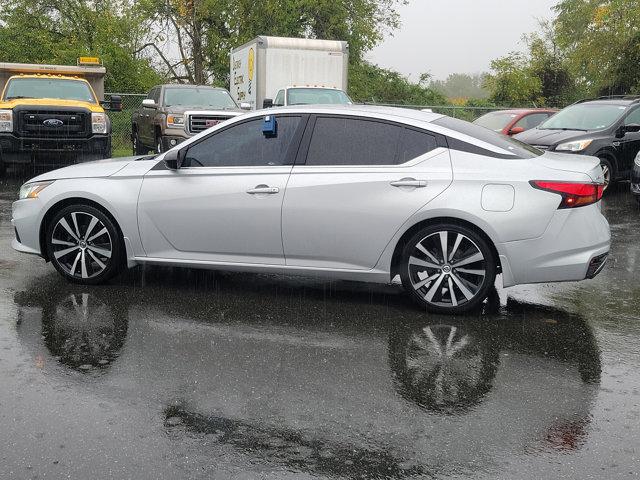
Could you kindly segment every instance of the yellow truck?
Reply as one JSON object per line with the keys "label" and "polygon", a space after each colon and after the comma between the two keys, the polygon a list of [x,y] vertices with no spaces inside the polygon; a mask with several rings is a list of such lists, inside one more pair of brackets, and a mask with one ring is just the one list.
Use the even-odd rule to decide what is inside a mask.
{"label": "yellow truck", "polygon": [[111,157],[111,124],[105,110],[121,110],[121,99],[113,95],[109,103],[104,101],[104,78],[106,71],[97,58],[81,58],[75,66],[23,64],[17,63],[0,63],[0,175],[3,175],[7,166],[56,167],[68,164]]}

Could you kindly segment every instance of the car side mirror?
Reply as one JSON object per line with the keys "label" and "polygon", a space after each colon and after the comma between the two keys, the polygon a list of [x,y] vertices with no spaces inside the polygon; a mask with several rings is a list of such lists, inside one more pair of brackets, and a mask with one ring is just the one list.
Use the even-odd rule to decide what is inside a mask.
{"label": "car side mirror", "polygon": [[263,108],[267,109],[268,108],[272,108],[273,106],[273,99],[269,98],[265,98],[263,101]]}
{"label": "car side mirror", "polygon": [[186,153],[186,149],[178,149],[176,150],[170,150],[166,152],[163,160],[168,169],[174,170],[178,170],[182,166]]}
{"label": "car side mirror", "polygon": [[243,102],[240,104],[240,108],[243,110],[251,110],[251,104],[247,102]]}
{"label": "car side mirror", "polygon": [[111,111],[118,112],[122,111],[122,97],[117,95],[112,95],[109,101],[101,101],[100,104],[105,110]]}
{"label": "car side mirror", "polygon": [[514,127],[509,130],[509,135],[516,135],[525,131],[526,130],[522,127]]}
{"label": "car side mirror", "polygon": [[157,108],[157,104],[156,103],[153,99],[147,98],[142,101],[142,105],[143,107],[152,108]]}

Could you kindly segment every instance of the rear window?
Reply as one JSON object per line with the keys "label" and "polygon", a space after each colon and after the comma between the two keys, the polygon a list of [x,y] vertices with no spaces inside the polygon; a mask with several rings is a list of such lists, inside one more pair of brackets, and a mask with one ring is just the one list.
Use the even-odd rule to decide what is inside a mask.
{"label": "rear window", "polygon": [[[544,152],[527,144],[475,124],[461,120],[449,117],[442,117],[432,123],[463,134],[504,150],[511,153],[515,158],[526,159],[541,156]],[[461,150],[477,151],[482,150],[481,154],[493,156],[501,156],[501,155],[481,148],[456,139],[448,138],[451,148]],[[511,155],[505,154],[505,158],[511,158]]]}

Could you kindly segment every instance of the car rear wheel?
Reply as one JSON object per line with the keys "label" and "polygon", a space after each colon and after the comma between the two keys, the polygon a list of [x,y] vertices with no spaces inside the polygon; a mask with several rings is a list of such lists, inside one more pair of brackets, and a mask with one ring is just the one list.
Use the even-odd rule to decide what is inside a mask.
{"label": "car rear wheel", "polygon": [[402,256],[401,277],[404,288],[419,305],[434,313],[462,313],[478,307],[486,298],[491,287],[494,283],[496,274],[496,261],[494,253],[486,240],[472,229],[457,224],[440,224],[424,228],[414,235],[404,247]]}
{"label": "car rear wheel", "polygon": [[66,207],[57,213],[49,223],[46,234],[46,245],[48,256],[56,269],[69,281],[82,284],[98,284],[106,281],[118,273],[122,268],[123,251],[121,234],[109,217],[95,207],[80,204]]}

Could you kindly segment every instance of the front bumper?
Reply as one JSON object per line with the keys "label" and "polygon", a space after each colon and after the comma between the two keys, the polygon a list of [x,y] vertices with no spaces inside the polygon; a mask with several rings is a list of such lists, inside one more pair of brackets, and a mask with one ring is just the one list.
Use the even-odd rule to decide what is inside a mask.
{"label": "front bumper", "polygon": [[111,152],[111,140],[109,135],[94,135],[84,138],[21,137],[19,137],[11,133],[2,133],[0,137],[0,153],[2,160],[5,164],[30,164],[35,163],[39,165],[58,164],[60,160],[77,159],[85,156],[95,158],[100,156],[109,157]]}
{"label": "front bumper", "polygon": [[162,147],[163,151],[166,151],[172,148],[186,140],[191,137],[185,136],[167,135],[161,137]]}
{"label": "front bumper", "polygon": [[603,270],[610,247],[610,232],[608,222],[601,213],[599,204],[572,209],[557,210],[544,234],[536,239],[508,242],[497,245],[503,265],[503,271],[508,273],[502,277],[505,287],[520,284],[578,281],[593,277]]}
{"label": "front bumper", "polygon": [[38,255],[42,255],[40,248],[40,227],[43,215],[43,206],[40,199],[25,199],[15,201],[12,205],[12,213],[11,224],[14,228],[15,236],[11,244],[14,249],[20,252]]}

